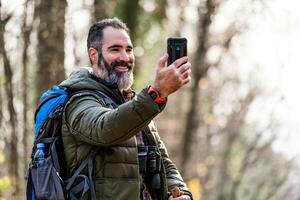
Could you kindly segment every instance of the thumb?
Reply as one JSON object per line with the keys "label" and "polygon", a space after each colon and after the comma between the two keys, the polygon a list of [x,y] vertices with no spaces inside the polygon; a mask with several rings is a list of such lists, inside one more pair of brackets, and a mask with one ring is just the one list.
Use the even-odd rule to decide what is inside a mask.
{"label": "thumb", "polygon": [[168,59],[168,55],[166,52],[159,60],[158,64],[159,68],[161,68],[165,67],[166,63]]}

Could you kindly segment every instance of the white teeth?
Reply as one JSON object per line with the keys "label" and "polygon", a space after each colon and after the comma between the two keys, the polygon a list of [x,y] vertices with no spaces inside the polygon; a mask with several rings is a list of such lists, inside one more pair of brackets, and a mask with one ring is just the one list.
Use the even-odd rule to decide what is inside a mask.
{"label": "white teeth", "polygon": [[117,71],[122,71],[123,72],[128,71],[128,68],[123,66],[119,66],[115,68]]}

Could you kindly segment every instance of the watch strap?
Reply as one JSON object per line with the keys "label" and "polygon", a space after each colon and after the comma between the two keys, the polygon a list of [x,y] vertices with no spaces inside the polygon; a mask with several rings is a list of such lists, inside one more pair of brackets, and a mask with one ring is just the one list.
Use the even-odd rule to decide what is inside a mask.
{"label": "watch strap", "polygon": [[167,102],[167,98],[163,98],[161,97],[159,92],[154,88],[151,86],[149,86],[148,91],[148,93],[154,101],[158,104],[165,104]]}

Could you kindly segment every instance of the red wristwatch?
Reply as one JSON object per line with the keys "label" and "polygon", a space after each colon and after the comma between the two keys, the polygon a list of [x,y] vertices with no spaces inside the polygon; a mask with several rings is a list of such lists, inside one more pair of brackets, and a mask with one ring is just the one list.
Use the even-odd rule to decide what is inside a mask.
{"label": "red wristwatch", "polygon": [[154,101],[158,104],[165,104],[167,100],[166,98],[162,98],[157,90],[155,90],[151,85],[148,89],[148,93]]}

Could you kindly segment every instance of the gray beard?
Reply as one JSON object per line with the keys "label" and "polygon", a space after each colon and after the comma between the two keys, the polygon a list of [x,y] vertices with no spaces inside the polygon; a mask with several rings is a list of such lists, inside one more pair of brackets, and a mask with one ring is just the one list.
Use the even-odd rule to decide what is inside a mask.
{"label": "gray beard", "polygon": [[97,66],[100,68],[101,72],[101,78],[105,80],[107,82],[111,84],[117,84],[119,89],[121,91],[129,89],[133,84],[134,81],[133,72],[132,70],[128,71],[129,72],[120,73],[112,70],[112,67],[105,63],[104,59],[102,58],[100,63],[101,64]]}

